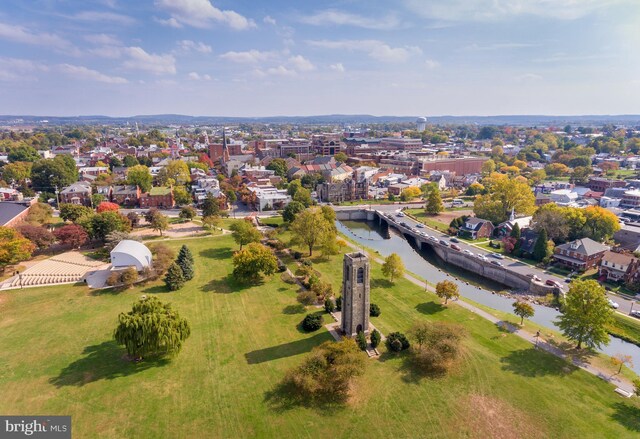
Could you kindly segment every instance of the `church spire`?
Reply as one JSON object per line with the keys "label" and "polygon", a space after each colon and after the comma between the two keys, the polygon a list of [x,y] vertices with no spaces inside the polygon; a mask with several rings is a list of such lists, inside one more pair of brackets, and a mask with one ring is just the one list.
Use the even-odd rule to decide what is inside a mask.
{"label": "church spire", "polygon": [[223,128],[223,132],[222,141],[223,145],[222,146],[223,156],[222,158],[224,162],[225,162],[230,160],[230,156],[227,143],[226,134],[226,130],[224,126]]}

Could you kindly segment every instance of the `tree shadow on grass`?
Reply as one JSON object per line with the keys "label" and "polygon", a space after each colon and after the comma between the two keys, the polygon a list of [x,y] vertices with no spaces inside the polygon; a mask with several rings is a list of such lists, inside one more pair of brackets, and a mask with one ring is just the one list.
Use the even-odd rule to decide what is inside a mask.
{"label": "tree shadow on grass", "polygon": [[306,395],[302,394],[293,386],[284,382],[280,382],[274,389],[264,392],[264,401],[270,409],[277,413],[282,413],[295,408],[302,407],[313,410],[323,416],[331,416],[344,409],[347,402],[347,397],[332,397],[327,395],[319,397],[310,398]]}
{"label": "tree shadow on grass", "polygon": [[248,364],[257,364],[310,352],[313,347],[317,346],[326,341],[333,340],[332,336],[327,332],[320,332],[308,338],[298,340],[291,342],[252,351],[244,354]]}
{"label": "tree shadow on grass", "polygon": [[370,280],[370,287],[373,288],[381,288],[385,289],[392,288],[395,284],[387,279],[380,279],[376,278]]}
{"label": "tree shadow on grass", "polygon": [[214,279],[201,287],[201,291],[206,292],[212,292],[226,294],[240,291],[264,284],[263,278],[253,283],[249,282],[245,283],[238,282],[232,275],[228,275],[219,279]]}
{"label": "tree shadow on grass", "polygon": [[551,339],[548,343],[560,349],[568,355],[571,359],[574,364],[579,365],[584,365],[588,364],[593,357],[597,355],[595,351],[591,349],[587,348],[577,349],[574,343],[563,341],[559,342],[555,340]]}
{"label": "tree shadow on grass", "polygon": [[170,291],[168,287],[165,285],[156,285],[151,287],[145,288],[145,289],[141,291],[146,294],[159,294],[170,293],[173,291]]}
{"label": "tree shadow on grass", "polygon": [[103,379],[114,379],[138,373],[151,368],[167,365],[170,361],[165,358],[157,359],[149,358],[137,363],[126,360],[126,351],[113,340],[94,345],[86,347],[83,351],[83,356],[62,369],[58,376],[50,379],[50,383],[57,387],[70,386],[80,386]]}
{"label": "tree shadow on grass", "polygon": [[430,315],[440,312],[447,308],[441,304],[431,301],[432,302],[427,302],[419,304],[414,308],[418,311],[423,314]]}
{"label": "tree shadow on grass", "polygon": [[548,375],[553,375],[564,376],[578,369],[577,367],[566,362],[566,361],[551,354],[532,347],[531,348],[513,351],[501,359],[502,367],[503,370],[512,372],[516,374],[528,377],[536,377]]}
{"label": "tree shadow on grass", "polygon": [[611,416],[611,418],[619,423],[627,429],[636,432],[640,432],[640,408],[632,405],[621,402],[618,402],[612,405],[614,412]]}
{"label": "tree shadow on grass", "polygon": [[301,304],[297,304],[293,305],[289,305],[284,308],[283,309],[283,314],[291,315],[304,313],[306,310],[305,306]]}

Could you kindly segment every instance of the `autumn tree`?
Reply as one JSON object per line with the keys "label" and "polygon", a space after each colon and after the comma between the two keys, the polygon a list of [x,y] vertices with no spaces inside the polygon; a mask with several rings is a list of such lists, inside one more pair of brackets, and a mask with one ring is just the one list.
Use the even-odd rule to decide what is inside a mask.
{"label": "autumn tree", "polygon": [[400,199],[405,202],[410,201],[420,196],[422,192],[421,191],[418,187],[413,186],[403,189],[400,195]]}
{"label": "autumn tree", "polygon": [[251,242],[245,248],[234,253],[233,258],[233,275],[236,280],[243,282],[254,282],[260,279],[262,275],[269,276],[276,272],[278,267],[277,259],[268,247],[256,242]]}
{"label": "autumn tree", "polygon": [[441,298],[444,298],[445,300],[444,304],[446,305],[449,299],[455,298],[459,298],[459,290],[457,285],[454,282],[447,280],[436,283],[436,295]]}
{"label": "autumn tree", "polygon": [[455,361],[461,352],[461,343],[464,337],[465,332],[461,326],[440,322],[429,322],[421,321],[414,324],[408,333],[413,337],[416,342],[413,346],[411,354],[413,362],[418,368],[424,372],[435,373],[445,373]]}
{"label": "autumn tree", "polygon": [[293,234],[293,241],[297,244],[306,246],[309,251],[309,256],[313,256],[313,250],[316,245],[320,245],[331,239],[335,240],[336,234],[335,225],[329,222],[319,207],[312,207],[298,214],[295,220],[291,223],[290,228]]}
{"label": "autumn tree", "polygon": [[516,300],[512,305],[514,309],[514,314],[521,317],[521,321],[520,325],[523,325],[524,318],[529,318],[533,316],[535,311],[533,307],[529,302],[522,300]]}
{"label": "autumn tree", "polygon": [[634,366],[633,365],[633,357],[629,355],[619,353],[611,357],[611,361],[614,366],[618,366],[619,368],[616,374],[620,374],[624,365],[628,365],[630,367]]}
{"label": "autumn tree", "polygon": [[64,204],[60,204],[60,218],[66,221],[70,221],[75,223],[79,219],[85,216],[90,216],[93,212],[91,208],[80,205],[62,203]]}
{"label": "autumn tree", "polygon": [[240,245],[240,251],[244,247],[242,246],[251,243],[260,242],[262,236],[260,232],[255,228],[251,222],[244,220],[238,220],[240,221],[235,221],[231,224],[230,229],[233,233],[232,232],[232,236],[235,242]]}
{"label": "autumn tree", "polygon": [[32,242],[39,249],[45,249],[51,246],[56,240],[55,236],[46,228],[41,226],[34,225],[28,224],[24,224],[17,227],[18,231],[26,238]]}
{"label": "autumn tree", "polygon": [[384,276],[390,278],[391,282],[393,282],[395,278],[403,277],[405,271],[405,267],[401,258],[397,253],[393,253],[386,257],[384,262],[382,266],[382,272]]}
{"label": "autumn tree", "polygon": [[159,212],[156,212],[152,219],[150,223],[152,230],[160,232],[160,236],[163,236],[163,231],[168,230],[169,228],[169,224],[168,217]]}
{"label": "autumn tree", "polygon": [[425,208],[427,214],[432,215],[436,215],[444,210],[444,205],[441,198],[440,190],[436,187],[428,192],[427,197]]}
{"label": "autumn tree", "polygon": [[197,212],[195,208],[191,206],[186,206],[181,209],[181,210],[179,214],[179,218],[184,219],[190,221],[194,219],[197,215]]}
{"label": "autumn tree", "polygon": [[573,281],[566,296],[563,312],[555,322],[566,337],[577,342],[577,349],[581,348],[583,343],[592,348],[598,348],[609,343],[609,336],[605,328],[611,321],[613,313],[608,303],[604,288],[594,280]]}
{"label": "autumn tree", "polygon": [[517,179],[509,179],[505,174],[490,174],[492,175],[482,180],[490,193],[478,196],[475,201],[474,206],[474,212],[477,217],[491,221],[495,224],[499,224],[507,219],[512,210],[519,214],[531,215],[535,210],[535,197],[531,189],[527,183]]}
{"label": "autumn tree", "polygon": [[170,304],[161,302],[155,295],[143,298],[134,304],[131,311],[127,313],[121,313],[118,318],[118,324],[114,332],[114,337],[117,343],[124,345],[130,358],[136,358],[172,355],[177,354],[186,340],[190,335],[190,327],[186,319],[181,318],[178,312],[172,309]]}
{"label": "autumn tree", "polygon": [[97,213],[108,212],[115,212],[119,211],[120,207],[118,204],[110,202],[104,201],[97,206],[96,211]]}
{"label": "autumn tree", "polygon": [[172,160],[158,172],[157,179],[158,183],[163,186],[169,186],[184,185],[190,182],[191,176],[188,166],[184,161],[178,160]]}
{"label": "autumn tree", "polygon": [[153,178],[150,172],[148,167],[143,165],[135,165],[127,169],[127,180],[128,184],[138,186],[142,192],[149,192],[152,186]]}
{"label": "autumn tree", "polygon": [[175,202],[177,206],[187,205],[193,203],[193,198],[185,186],[180,185],[173,188],[173,193]]}
{"label": "autumn tree", "polygon": [[53,210],[50,205],[43,203],[38,202],[38,203],[33,204],[30,208],[25,221],[31,224],[43,225],[49,222],[50,219],[52,218]]}
{"label": "autumn tree", "polygon": [[584,209],[585,221],[584,229],[586,236],[598,242],[602,242],[611,238],[620,228],[619,219],[614,213],[604,208],[597,206],[590,206]]}
{"label": "autumn tree", "polygon": [[0,270],[4,271],[6,266],[14,264],[30,258],[32,253],[35,249],[35,245],[16,230],[10,227],[0,226]]}
{"label": "autumn tree", "polygon": [[79,225],[75,224],[69,224],[54,230],[54,236],[60,243],[64,245],[68,245],[73,248],[78,248],[83,245],[89,240],[89,236],[83,227]]}

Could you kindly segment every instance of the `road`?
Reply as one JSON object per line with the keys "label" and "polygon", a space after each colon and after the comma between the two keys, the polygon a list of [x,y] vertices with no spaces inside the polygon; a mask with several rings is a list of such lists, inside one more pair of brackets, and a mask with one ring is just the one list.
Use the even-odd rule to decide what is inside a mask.
{"label": "road", "polygon": [[[506,268],[521,274],[533,274],[539,277],[543,283],[549,280],[557,281],[562,287],[563,291],[567,291],[569,284],[565,283],[563,279],[534,266],[530,265],[504,255],[504,259],[499,259],[492,256],[493,252],[469,243],[463,240],[459,240],[456,244],[460,247],[462,251],[468,250],[475,255],[482,254],[490,260],[499,261]],[[458,239],[429,228],[428,226],[416,227],[420,223],[406,216],[400,217],[398,215],[400,211],[399,206],[394,206],[375,206],[376,210],[384,211],[392,215],[389,220],[395,223],[396,227],[402,229],[401,222],[407,223],[407,229],[416,232],[424,232],[431,236],[435,236],[439,241],[444,240],[450,243],[452,239]],[[624,298],[612,293],[607,292],[608,297],[619,304],[618,312],[622,314],[628,315],[633,306],[636,309],[640,309],[640,305],[636,305],[635,301]],[[379,209],[382,207],[388,207],[385,209]],[[395,209],[389,209],[389,207],[395,207]]]}

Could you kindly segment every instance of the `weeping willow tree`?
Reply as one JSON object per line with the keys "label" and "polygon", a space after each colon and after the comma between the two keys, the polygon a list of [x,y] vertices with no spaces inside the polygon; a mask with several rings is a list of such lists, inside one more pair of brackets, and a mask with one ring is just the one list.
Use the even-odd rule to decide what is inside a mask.
{"label": "weeping willow tree", "polygon": [[128,353],[131,358],[140,358],[146,356],[155,356],[159,357],[178,353],[183,343],[190,335],[190,327],[186,319],[181,318],[177,312],[172,309],[170,304],[162,302],[155,297],[145,297],[133,305],[131,312],[121,313],[118,318],[119,322],[114,332],[115,341],[126,347]]}

